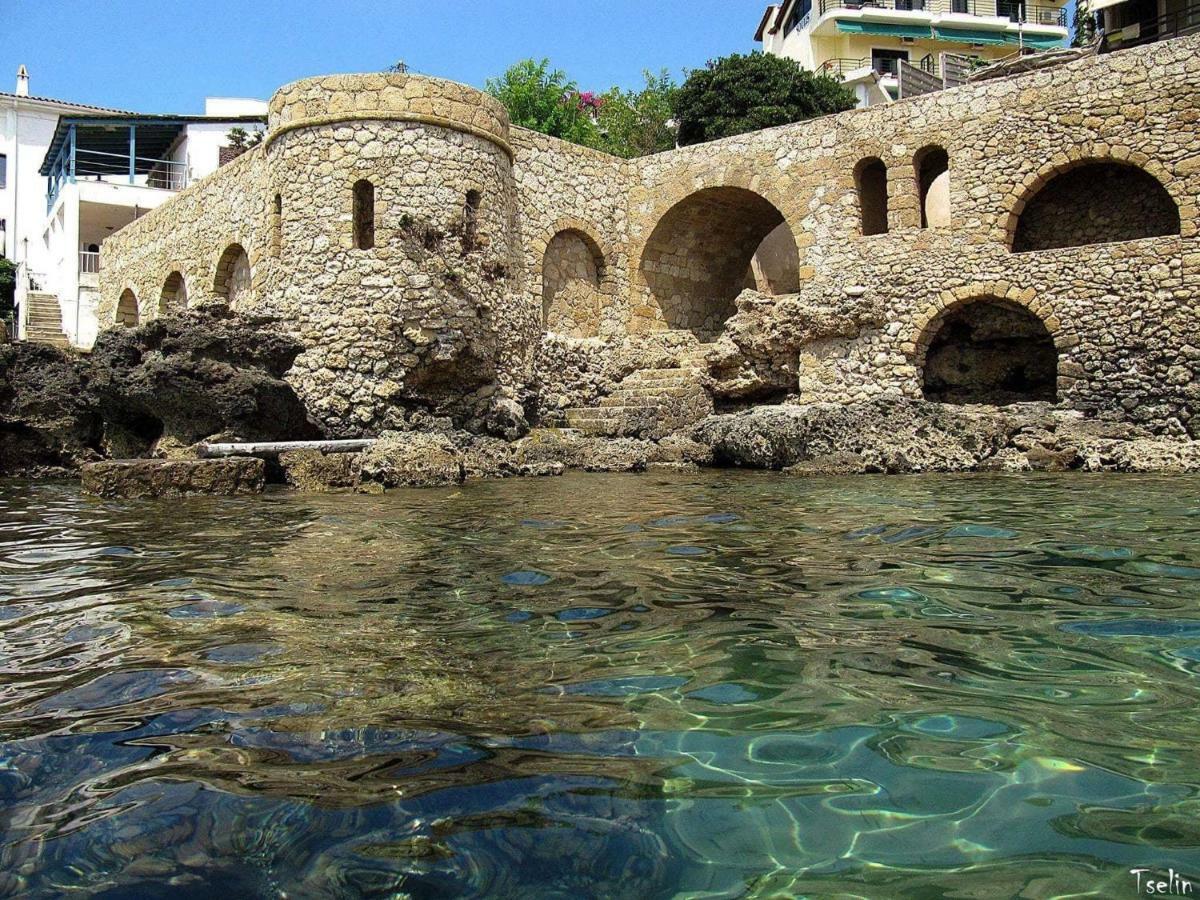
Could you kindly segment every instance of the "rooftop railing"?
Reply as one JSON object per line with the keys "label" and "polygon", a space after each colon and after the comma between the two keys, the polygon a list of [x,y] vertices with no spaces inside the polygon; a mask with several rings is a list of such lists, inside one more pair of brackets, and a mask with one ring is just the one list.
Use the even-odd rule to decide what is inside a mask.
{"label": "rooftop railing", "polygon": [[1066,7],[1027,3],[1017,0],[820,0],[819,9],[821,14],[840,9],[860,10],[883,9],[902,11],[926,12],[932,15],[959,14],[975,16],[1007,18],[1013,22],[1067,28]]}

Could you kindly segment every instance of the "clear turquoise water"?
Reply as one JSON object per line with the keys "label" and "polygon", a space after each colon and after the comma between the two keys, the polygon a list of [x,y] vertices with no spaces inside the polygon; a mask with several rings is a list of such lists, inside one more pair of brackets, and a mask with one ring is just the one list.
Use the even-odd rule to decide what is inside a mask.
{"label": "clear turquoise water", "polygon": [[844,897],[1134,896],[1133,866],[1200,874],[1200,479],[1104,476],[799,479],[750,472],[686,476],[570,476],[371,497],[289,495],[162,502],[97,502],[66,486],[0,484],[0,894],[25,896],[198,897],[358,896],[635,897],[839,896]]}

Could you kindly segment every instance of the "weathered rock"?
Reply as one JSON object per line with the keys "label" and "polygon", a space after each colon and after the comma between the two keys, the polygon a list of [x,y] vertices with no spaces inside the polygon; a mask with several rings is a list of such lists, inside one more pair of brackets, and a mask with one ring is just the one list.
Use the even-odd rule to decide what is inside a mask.
{"label": "weathered rock", "polygon": [[110,460],[86,464],[82,470],[82,487],[85,493],[107,498],[152,498],[177,497],[194,494],[228,495],[261,493],[265,482],[265,462],[258,458],[239,457],[235,458],[196,460]]}
{"label": "weathered rock", "polygon": [[321,437],[292,388],[283,377],[303,347],[272,328],[270,320],[231,317],[220,311],[158,318],[138,328],[105,330],[99,337],[87,365],[88,376],[99,401],[100,411],[110,430],[122,432],[113,449],[148,451],[150,444],[165,434],[187,445],[219,432],[231,433],[245,440],[282,440]]}
{"label": "weathered rock", "polygon": [[575,455],[572,465],[589,472],[639,472],[645,470],[650,459],[652,445],[647,441],[629,438],[603,439],[590,438],[582,442]]}
{"label": "weathered rock", "polygon": [[84,363],[80,356],[41,344],[24,343],[20,344],[0,344],[0,474],[34,474],[75,469],[84,462],[103,458],[100,449],[103,427],[94,394],[89,386]]}
{"label": "weathered rock", "polygon": [[427,487],[461,483],[465,477],[463,455],[450,437],[442,433],[385,432],[373,446],[361,454],[360,469],[360,489],[404,487]]}
{"label": "weathered rock", "polygon": [[742,413],[711,417],[695,429],[695,438],[712,446],[717,464],[784,470],[797,474],[840,474],[853,472],[990,471],[1059,471],[1078,468],[1119,471],[1195,471],[1200,468],[1200,441],[1159,439],[1129,423],[1084,418],[1081,414],[1038,403],[1017,404],[1007,407],[961,406],[882,397],[870,402],[849,405],[823,404],[760,407]]}
{"label": "weathered rock", "polygon": [[351,490],[358,486],[361,461],[361,453],[325,453],[318,450],[292,450],[279,455],[279,464],[287,483],[298,490],[317,493]]}

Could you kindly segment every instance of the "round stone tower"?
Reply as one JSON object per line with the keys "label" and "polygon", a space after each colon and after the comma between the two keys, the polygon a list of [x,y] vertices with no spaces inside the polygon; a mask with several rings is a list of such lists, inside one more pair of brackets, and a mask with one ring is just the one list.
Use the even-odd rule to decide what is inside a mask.
{"label": "round stone tower", "polygon": [[444,415],[473,430],[503,430],[520,418],[513,387],[537,332],[536,314],[523,299],[516,195],[506,112],[495,99],[470,87],[441,80],[396,73],[309,78],[283,87],[272,97],[264,151],[268,217],[258,272],[255,306],[291,322],[307,347],[289,378],[333,435],[358,435],[401,426],[415,415]]}

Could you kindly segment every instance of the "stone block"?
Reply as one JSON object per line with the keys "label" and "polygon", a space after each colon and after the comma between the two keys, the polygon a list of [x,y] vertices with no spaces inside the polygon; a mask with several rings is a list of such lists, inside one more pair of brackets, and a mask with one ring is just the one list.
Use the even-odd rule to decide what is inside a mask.
{"label": "stone block", "polygon": [[171,460],[110,460],[84,465],[81,474],[83,492],[101,497],[126,499],[178,497],[197,494],[214,495],[232,495],[262,493],[265,482],[265,464],[263,459],[244,457],[217,459]]}

